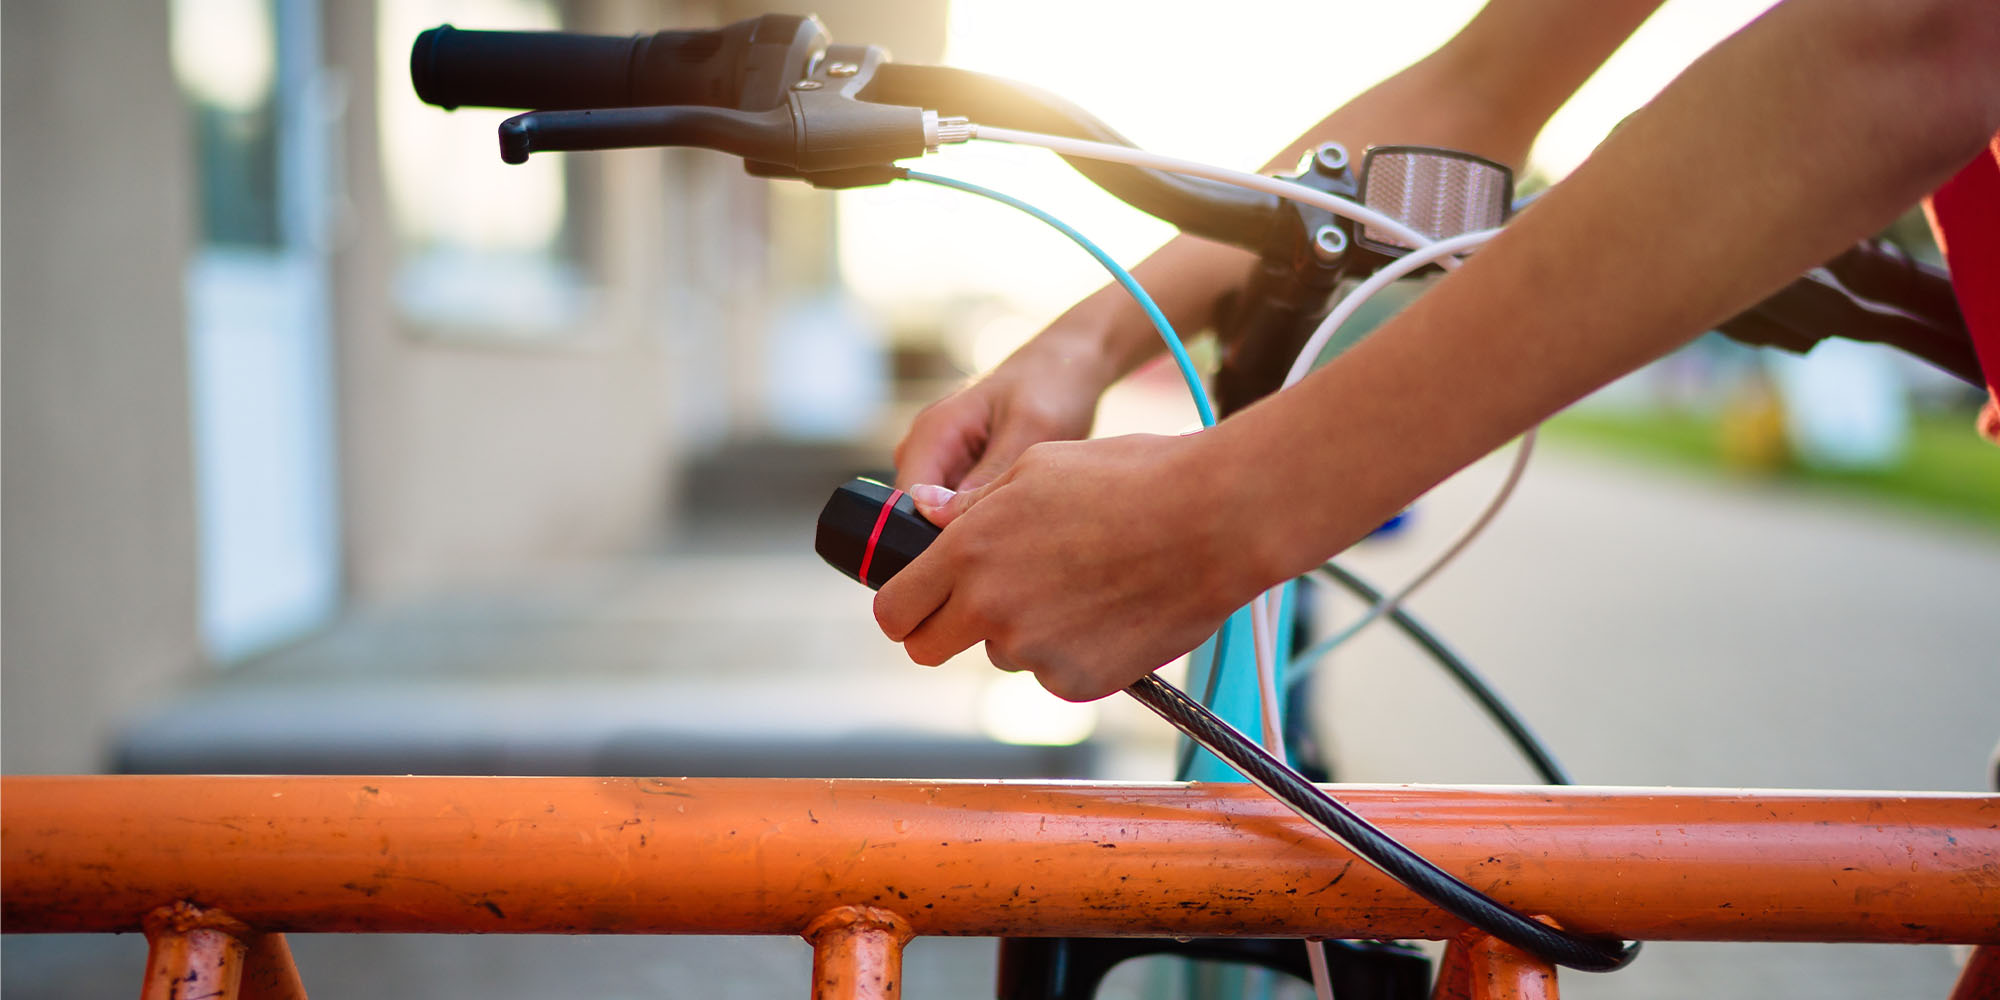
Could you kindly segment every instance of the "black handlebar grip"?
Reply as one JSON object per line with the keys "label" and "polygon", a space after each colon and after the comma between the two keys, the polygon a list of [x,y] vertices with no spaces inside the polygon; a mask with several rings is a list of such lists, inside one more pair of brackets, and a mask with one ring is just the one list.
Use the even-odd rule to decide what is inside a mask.
{"label": "black handlebar grip", "polygon": [[921,517],[909,495],[872,479],[856,478],[836,489],[819,516],[814,548],[830,565],[875,590],[920,555],[943,530]]}
{"label": "black handlebar grip", "polygon": [[[459,30],[448,24],[421,32],[412,47],[410,69],[415,91],[424,102],[449,109],[470,106],[548,110],[663,105],[742,106],[765,58],[760,50],[769,45],[792,50],[802,35],[819,33],[817,23],[803,18],[766,16],[708,30],[662,31],[652,35],[606,36],[569,33]],[[758,103],[775,102],[761,86]]]}

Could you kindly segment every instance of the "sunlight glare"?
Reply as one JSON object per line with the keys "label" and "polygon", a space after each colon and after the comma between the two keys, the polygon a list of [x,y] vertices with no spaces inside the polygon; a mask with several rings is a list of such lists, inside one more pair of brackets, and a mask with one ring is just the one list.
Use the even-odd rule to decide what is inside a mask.
{"label": "sunlight glare", "polygon": [[[1016,79],[1054,91],[1099,116],[1142,147],[1251,170],[1327,112],[1442,44],[1479,10],[1479,0],[1443,0],[1422,4],[1364,4],[1299,0],[1245,0],[1225,6],[1189,0],[1078,3],[1073,0],[951,0],[946,63]],[[1037,329],[1107,279],[1103,270],[1061,236],[1017,212],[958,192],[899,183],[840,195],[840,262],[850,290],[877,312],[946,314],[970,302],[1007,304]],[[1769,6],[1755,0],[1672,0],[1559,111],[1535,148],[1533,166],[1555,180],[1574,168],[1618,121],[1649,99],[1693,58]],[[974,142],[921,161],[920,168],[975,181],[1024,199],[1067,221],[1130,266],[1173,235],[1171,227],[1115,201],[1043,151]]]}
{"label": "sunlight glare", "polygon": [[986,681],[978,706],[981,729],[994,740],[1015,745],[1066,746],[1083,742],[1095,731],[1099,713],[1095,703],[1074,703],[1061,700],[1045,691],[1031,673],[998,673]]}
{"label": "sunlight glare", "polygon": [[518,166],[503,164],[497,155],[497,125],[514,112],[473,107],[447,112],[420,102],[411,88],[408,68],[411,43],[421,31],[448,22],[462,28],[492,30],[547,30],[559,26],[555,6],[547,0],[383,0],[378,6],[377,43],[379,103],[384,174],[398,229],[406,240],[420,246],[440,246],[482,251],[538,251],[548,248],[560,232],[566,209],[563,156],[540,156]]}
{"label": "sunlight glare", "polygon": [[184,89],[199,100],[229,112],[246,113],[255,110],[271,93],[276,73],[276,37],[268,3],[263,0],[174,0],[171,9],[170,43],[173,68]]}

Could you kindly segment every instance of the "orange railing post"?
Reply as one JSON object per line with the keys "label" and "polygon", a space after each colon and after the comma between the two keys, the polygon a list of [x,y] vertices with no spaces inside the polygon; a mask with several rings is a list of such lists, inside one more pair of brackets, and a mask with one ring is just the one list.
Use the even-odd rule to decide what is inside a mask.
{"label": "orange railing post", "polygon": [[[1448,943],[1433,989],[1432,1000],[1558,1000],[1557,971],[1554,967],[1480,931],[1469,929]],[[1536,917],[1546,923],[1555,924],[1548,917]]]}
{"label": "orange railing post", "polygon": [[1448,943],[1439,962],[1430,1000],[1471,1000],[1471,976],[1468,938],[1480,932],[1469,930]]}
{"label": "orange railing post", "polygon": [[842,906],[824,913],[807,926],[803,935],[814,947],[814,974],[813,1000],[900,1000],[903,948],[914,933],[906,920],[892,912],[874,907]]}
{"label": "orange railing post", "polygon": [[244,939],[249,934],[248,927],[218,911],[206,910],[183,901],[157,908],[144,917],[143,926],[150,948],[141,1000],[182,1000],[186,998],[238,1000],[247,949]]}
{"label": "orange railing post", "polygon": [[298,973],[286,939],[281,933],[256,934],[249,943],[239,1000],[307,1000],[307,994]]}
{"label": "orange railing post", "polygon": [[1471,1000],[1558,1000],[1556,969],[1552,965],[1529,955],[1510,945],[1482,933],[1470,932],[1474,937],[1467,949],[1467,966]]}
{"label": "orange railing post", "polygon": [[1976,947],[1959,977],[1949,1000],[2000,1000],[2000,946],[1990,945]]}

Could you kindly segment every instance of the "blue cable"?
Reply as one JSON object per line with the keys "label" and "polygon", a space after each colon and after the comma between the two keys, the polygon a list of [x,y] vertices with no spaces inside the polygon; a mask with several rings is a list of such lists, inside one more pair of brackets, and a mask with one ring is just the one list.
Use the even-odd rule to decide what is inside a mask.
{"label": "blue cable", "polygon": [[[1128,271],[1078,231],[1044,211],[1011,196],[962,180],[908,170],[906,177],[987,197],[1025,212],[1050,225],[1083,247],[1105,267],[1145,312],[1168,347],[1194,401],[1203,427],[1213,427],[1216,421],[1210,399],[1181,340],[1153,299]],[[1224,673],[1224,661],[1235,662],[1227,647],[1218,647],[1212,655],[1210,689],[1201,702],[1210,709],[1226,702],[1240,701],[1243,691],[1240,677],[1227,687],[1236,694],[1226,700],[1212,684]],[[1235,725],[1252,725],[1261,717],[1262,705],[1252,689],[1248,704],[1237,704],[1225,713]],[[1232,614],[1230,621],[1246,631],[1250,626],[1247,608]],[[1213,766],[1217,773],[1211,780],[1225,780],[1222,759],[1211,756],[1203,766]],[[1181,777],[1198,776],[1189,771],[1189,759],[1182,762]],[[1248,645],[1235,646],[1238,653],[1247,652]],[[1226,624],[1217,641],[1230,631]],[[1254,709],[1256,715],[1243,714]]]}
{"label": "blue cable", "polygon": [[1208,394],[1181,339],[1150,295],[1129,272],[1099,247],[1075,229],[1046,212],[1021,200],[982,186],[953,178],[908,170],[907,178],[977,194],[1026,212],[1061,232],[1090,253],[1137,302],[1165,342],[1193,399],[1203,427],[1214,427],[1216,420]]}

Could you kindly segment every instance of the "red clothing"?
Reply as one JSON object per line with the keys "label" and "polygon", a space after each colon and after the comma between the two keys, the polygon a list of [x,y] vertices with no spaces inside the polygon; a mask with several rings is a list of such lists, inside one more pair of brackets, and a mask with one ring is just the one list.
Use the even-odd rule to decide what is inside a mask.
{"label": "red clothing", "polygon": [[1938,244],[1945,255],[1955,292],[1988,384],[1989,399],[1980,416],[1979,429],[1988,438],[2000,444],[2000,136],[1995,136],[1993,143],[1929,197],[1927,209]]}

